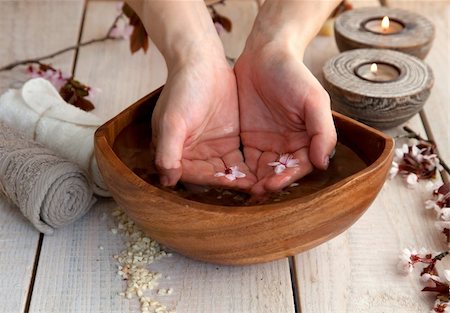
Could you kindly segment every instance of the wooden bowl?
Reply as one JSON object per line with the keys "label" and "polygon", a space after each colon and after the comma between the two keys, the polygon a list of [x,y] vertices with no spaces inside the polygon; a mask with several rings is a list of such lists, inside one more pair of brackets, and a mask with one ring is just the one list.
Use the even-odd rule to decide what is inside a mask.
{"label": "wooden bowl", "polygon": [[[149,150],[151,134],[150,120],[152,111],[161,91],[161,87],[137,102],[99,128],[95,135],[95,153],[100,170],[109,189],[117,203],[124,209],[130,218],[150,236],[164,245],[186,256],[199,260],[221,264],[248,264],[265,262],[293,255],[314,247],[334,237],[345,230],[361,216],[374,199],[382,187],[391,164],[393,145],[393,140],[382,133],[338,113],[334,113],[339,139],[343,153],[338,152],[330,165],[331,172],[317,172],[301,180],[299,188],[280,201],[261,205],[235,206],[212,204],[186,199],[170,190],[161,188],[148,182],[137,174],[140,167],[150,166]],[[138,156],[148,156],[147,162]],[[352,155],[357,158],[357,162],[351,161]],[[126,129],[134,129],[134,135]],[[359,162],[359,167],[353,166]]]}
{"label": "wooden bowl", "polygon": [[[339,54],[327,61],[323,68],[324,86],[330,95],[333,109],[345,115],[378,129],[387,129],[400,125],[408,120],[421,110],[429,96],[434,82],[434,77],[431,68],[423,61],[410,55],[395,51],[383,49],[356,49]],[[372,63],[390,65],[398,71],[399,77],[390,81],[371,81],[359,76],[357,72],[360,66],[374,64]]]}

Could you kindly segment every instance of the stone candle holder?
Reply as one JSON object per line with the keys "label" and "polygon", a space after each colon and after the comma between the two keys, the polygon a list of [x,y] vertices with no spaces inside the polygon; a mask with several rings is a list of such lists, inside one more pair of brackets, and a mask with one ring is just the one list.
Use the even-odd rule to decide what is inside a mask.
{"label": "stone candle holder", "polygon": [[[382,7],[372,7],[368,8],[361,8],[348,11],[337,17],[334,25],[335,39],[338,47],[340,51],[344,51],[362,48],[375,48],[397,50],[424,59],[431,47],[435,34],[435,28],[432,22],[420,15],[405,10]],[[389,19],[389,26],[383,25],[382,27],[383,18]]]}
{"label": "stone candle holder", "polygon": [[418,58],[395,51],[383,49],[358,49],[342,53],[329,60],[323,68],[324,80],[324,86],[330,94],[333,109],[368,125],[381,129],[391,128],[400,125],[409,119],[422,108],[430,93],[434,80],[431,68]]}

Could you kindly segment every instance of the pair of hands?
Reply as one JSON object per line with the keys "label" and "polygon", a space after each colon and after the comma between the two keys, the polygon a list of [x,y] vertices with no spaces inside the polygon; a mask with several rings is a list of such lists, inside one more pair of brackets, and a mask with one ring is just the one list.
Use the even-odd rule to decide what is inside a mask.
{"label": "pair of hands", "polygon": [[[153,114],[152,121],[153,142],[156,146],[155,164],[160,174],[161,183],[167,186],[174,185],[179,179],[193,184],[222,186],[250,191],[253,195],[261,195],[284,188],[312,171],[314,167],[326,170],[330,155],[336,144],[336,134],[332,118],[328,94],[303,63],[301,55],[275,44],[270,44],[258,49],[245,49],[232,70],[224,58],[208,53],[185,59],[169,71],[168,79]],[[278,175],[268,163],[276,161],[282,153],[289,153],[299,160],[298,166],[288,168]],[[237,165],[247,176],[231,181],[224,177],[216,177],[215,173]],[[240,149],[241,139],[244,148],[242,155]]]}

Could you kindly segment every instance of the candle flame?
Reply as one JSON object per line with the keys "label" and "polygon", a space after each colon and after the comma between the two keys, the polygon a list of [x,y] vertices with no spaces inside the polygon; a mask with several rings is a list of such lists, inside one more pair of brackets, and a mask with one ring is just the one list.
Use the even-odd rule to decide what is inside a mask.
{"label": "candle flame", "polygon": [[376,62],[375,64],[374,62],[372,65],[371,63],[370,71],[374,74],[376,74],[378,69],[377,66]]}
{"label": "candle flame", "polygon": [[388,16],[384,16],[381,23],[381,28],[383,31],[387,31],[389,29],[389,25],[390,23],[389,18]]}

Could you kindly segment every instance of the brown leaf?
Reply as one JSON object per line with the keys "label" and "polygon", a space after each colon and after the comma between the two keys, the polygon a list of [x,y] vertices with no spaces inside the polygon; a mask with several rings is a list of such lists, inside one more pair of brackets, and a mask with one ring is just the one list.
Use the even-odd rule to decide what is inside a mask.
{"label": "brown leaf", "polygon": [[133,31],[130,38],[130,49],[133,54],[138,51],[142,48],[144,52],[147,52],[149,45],[148,35],[146,30],[138,15],[134,11],[129,5],[125,3],[122,9],[123,13],[129,18],[129,24],[133,27]]}
{"label": "brown leaf", "polygon": [[85,98],[85,97],[89,95],[89,87],[72,78],[70,78],[65,85],[62,86],[59,92],[61,96],[66,102],[71,104],[87,112],[93,110],[95,107],[92,102]]}
{"label": "brown leaf", "polygon": [[138,51],[142,48],[145,52],[147,52],[149,43],[147,33],[142,23],[139,25],[134,27],[130,39],[130,49],[132,53],[134,53]]}
{"label": "brown leaf", "polygon": [[71,104],[87,112],[92,111],[95,107],[92,102],[88,100],[85,98],[77,97],[75,102]]}
{"label": "brown leaf", "polygon": [[224,29],[228,32],[231,32],[232,28],[232,24],[231,20],[226,17],[221,15],[216,12],[214,12],[214,14],[212,18],[214,23],[218,23],[222,25]]}

